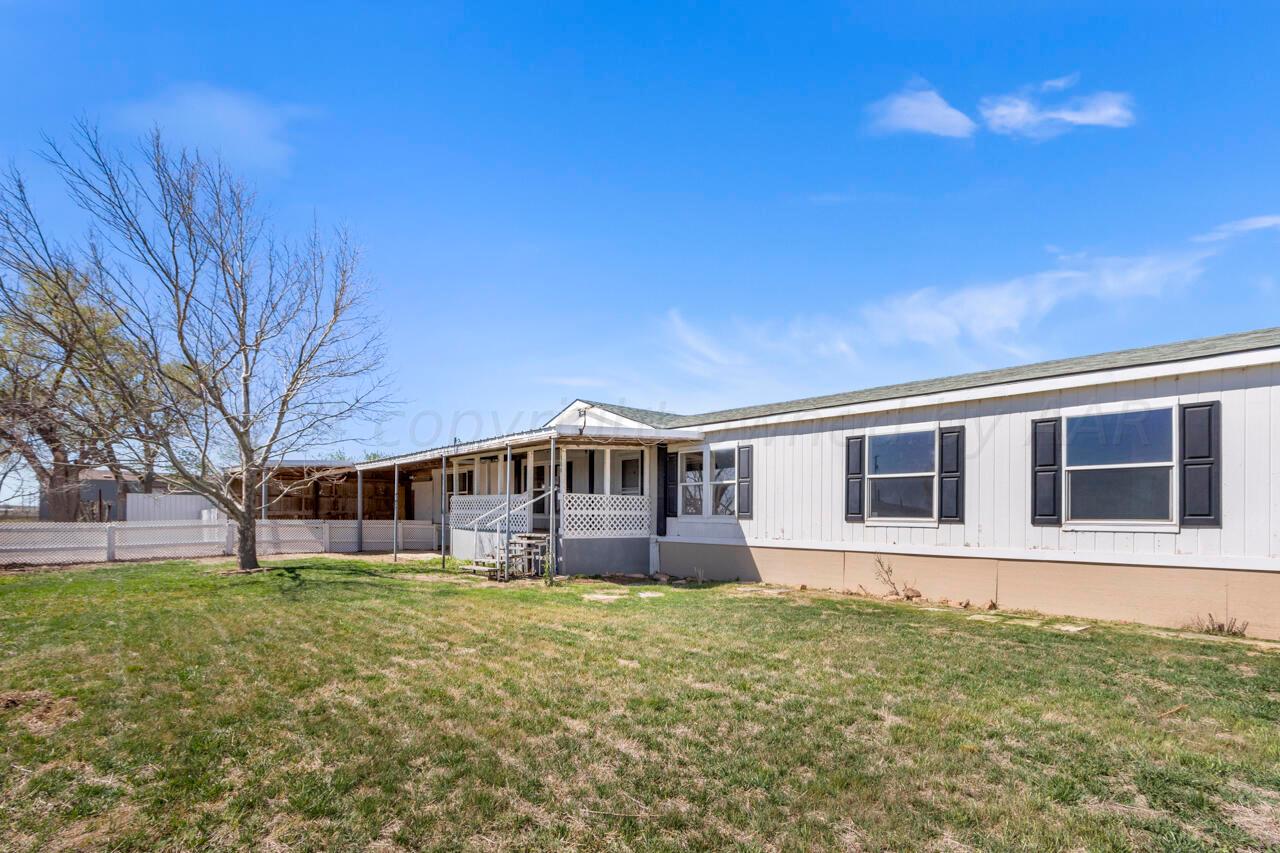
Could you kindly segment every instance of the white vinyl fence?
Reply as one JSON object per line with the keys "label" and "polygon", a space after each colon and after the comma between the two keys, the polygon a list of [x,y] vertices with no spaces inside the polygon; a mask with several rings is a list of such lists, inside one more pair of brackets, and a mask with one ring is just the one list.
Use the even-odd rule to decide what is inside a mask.
{"label": "white vinyl fence", "polygon": [[[26,522],[0,523],[0,565],[39,565],[234,555],[236,543],[235,525],[219,520],[215,521],[178,521],[91,523]],[[257,522],[257,548],[260,555],[291,553],[348,553],[392,550],[394,521],[363,521],[363,548],[359,548],[360,521],[279,520]],[[399,550],[437,550],[439,542],[437,525],[423,521],[400,521],[399,526]]]}

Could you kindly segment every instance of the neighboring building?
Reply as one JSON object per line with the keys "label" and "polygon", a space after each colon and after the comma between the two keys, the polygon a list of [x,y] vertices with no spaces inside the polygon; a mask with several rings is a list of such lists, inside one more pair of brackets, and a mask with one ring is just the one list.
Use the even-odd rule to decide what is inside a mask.
{"label": "neighboring building", "polygon": [[[118,493],[118,484],[113,474],[106,468],[95,468],[81,470],[78,478],[80,502],[79,520],[92,521],[122,521],[127,513],[127,498],[123,508],[119,506]],[[125,489],[131,494],[140,491],[141,486],[139,478],[130,474],[125,474]],[[51,520],[47,497],[42,491],[39,504],[39,519],[43,521]]]}
{"label": "neighboring building", "polygon": [[892,567],[895,578],[933,599],[1177,626],[1209,613],[1248,620],[1253,635],[1280,637],[1280,328],[695,415],[681,415],[579,400],[537,430],[357,464],[358,495],[374,483],[400,507],[400,517],[442,522],[449,552],[468,559],[490,559],[508,532],[548,532],[561,573],[651,572],[883,592],[876,559]]}
{"label": "neighboring building", "polygon": [[[124,485],[128,494],[123,503],[119,498],[119,485],[111,472],[104,468],[83,469],[78,479],[80,504],[77,520],[92,522],[200,520],[204,510],[213,508],[213,504],[204,497],[190,493],[176,492],[163,480],[157,480],[151,493],[143,493],[141,479],[132,474],[124,474]],[[38,510],[39,521],[52,520],[46,496],[42,489]]]}

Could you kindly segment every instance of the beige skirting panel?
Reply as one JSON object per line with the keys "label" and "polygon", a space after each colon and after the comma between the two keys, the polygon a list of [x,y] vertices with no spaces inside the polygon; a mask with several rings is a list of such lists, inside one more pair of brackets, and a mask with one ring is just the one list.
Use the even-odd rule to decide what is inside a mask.
{"label": "beige skirting panel", "polygon": [[[1175,628],[1186,627],[1196,616],[1235,617],[1249,622],[1248,636],[1280,640],[1280,572],[951,557],[952,556],[882,555],[899,585],[915,587],[928,599],[969,600],[978,607],[993,599],[1001,609],[1038,611],[1047,614],[1125,621]],[[676,576],[694,577],[701,573],[705,579],[755,581],[824,589],[858,591],[859,586],[878,595],[888,591],[876,578],[875,555],[870,553],[667,542],[660,542],[661,571]]]}

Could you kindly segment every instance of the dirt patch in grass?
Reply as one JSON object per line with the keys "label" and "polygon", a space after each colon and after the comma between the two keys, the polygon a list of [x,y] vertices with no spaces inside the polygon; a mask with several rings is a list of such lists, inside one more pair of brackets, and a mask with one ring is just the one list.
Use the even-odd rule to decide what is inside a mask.
{"label": "dirt patch in grass", "polygon": [[52,694],[42,690],[31,690],[27,691],[7,691],[0,694],[0,709],[25,709],[16,721],[33,734],[44,736],[57,730],[67,723],[79,718],[80,712],[74,697],[55,698]]}
{"label": "dirt patch in grass", "polygon": [[1248,797],[1248,802],[1223,803],[1222,810],[1230,823],[1248,835],[1269,850],[1275,849],[1280,850],[1280,793],[1249,785],[1238,784],[1233,786]]}
{"label": "dirt patch in grass", "polygon": [[1280,849],[1280,811],[1274,803],[1261,802],[1250,805],[1238,804],[1228,804],[1223,810],[1233,825],[1245,832],[1268,849]]}
{"label": "dirt patch in grass", "polygon": [[46,691],[40,690],[30,690],[26,691],[8,691],[0,692],[0,709],[8,709],[45,704],[53,700],[52,695]]}

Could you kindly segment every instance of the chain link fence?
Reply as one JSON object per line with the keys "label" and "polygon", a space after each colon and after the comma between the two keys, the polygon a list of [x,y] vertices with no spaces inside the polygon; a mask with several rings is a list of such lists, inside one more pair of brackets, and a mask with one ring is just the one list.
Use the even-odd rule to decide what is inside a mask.
{"label": "chain link fence", "polygon": [[[172,521],[164,522],[64,523],[50,522],[22,522],[0,523],[0,565],[51,565],[118,561],[226,556],[234,555],[237,541],[235,525],[224,521]],[[390,551],[397,524],[392,521],[344,521],[284,520],[257,522],[257,550],[260,555],[291,553],[355,553],[359,551]],[[437,550],[439,546],[438,525],[424,521],[399,521],[399,550]]]}

